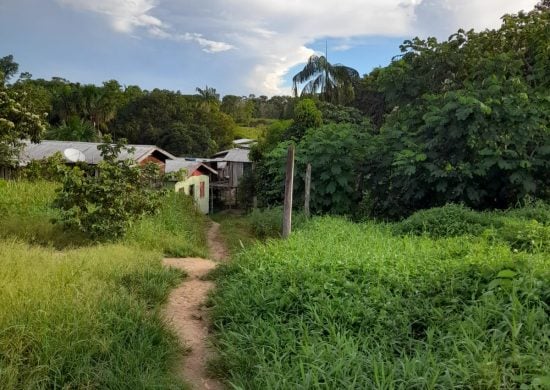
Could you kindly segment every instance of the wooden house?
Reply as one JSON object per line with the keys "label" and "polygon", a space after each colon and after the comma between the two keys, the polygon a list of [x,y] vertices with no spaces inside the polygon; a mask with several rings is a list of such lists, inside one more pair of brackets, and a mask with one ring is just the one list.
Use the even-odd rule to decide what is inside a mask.
{"label": "wooden house", "polygon": [[252,163],[249,159],[249,149],[245,148],[233,148],[233,149],[222,151],[217,153],[209,160],[209,164],[213,169],[217,171],[217,180],[212,183],[215,197],[222,203],[229,206],[237,205],[237,192],[239,183],[243,175],[252,169]]}

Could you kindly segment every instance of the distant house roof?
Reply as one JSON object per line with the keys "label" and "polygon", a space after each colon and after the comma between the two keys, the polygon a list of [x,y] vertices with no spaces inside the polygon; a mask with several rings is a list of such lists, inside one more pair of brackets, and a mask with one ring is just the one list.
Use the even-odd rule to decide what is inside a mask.
{"label": "distant house roof", "polygon": [[217,153],[212,156],[215,161],[239,162],[250,162],[248,156],[250,151],[247,149],[236,148],[228,150],[222,151]]}
{"label": "distant house roof", "polygon": [[199,170],[216,175],[218,173],[213,169],[209,167],[201,162],[197,161],[189,161],[185,159],[181,158],[177,158],[172,160],[167,160],[166,163],[165,172],[167,173],[180,171],[182,169],[187,169],[187,175],[190,176],[196,171]]}
{"label": "distant house roof", "polygon": [[[55,141],[45,140],[38,143],[31,143],[27,141],[20,155],[19,161],[20,165],[26,165],[32,160],[40,160],[51,156],[58,152],[62,153],[68,149],[76,149],[83,153],[86,163],[94,165],[102,161],[100,150],[97,148],[100,143],[88,142],[64,141]],[[122,150],[118,157],[120,160],[131,159],[140,162],[154,153],[160,154],[166,159],[173,159],[176,157],[166,151],[153,145],[127,145],[134,149],[131,153],[126,150]]]}
{"label": "distant house roof", "polygon": [[241,148],[249,148],[253,145],[257,143],[257,141],[253,139],[249,139],[244,138],[240,139],[237,139],[233,141],[233,144],[238,147]]}

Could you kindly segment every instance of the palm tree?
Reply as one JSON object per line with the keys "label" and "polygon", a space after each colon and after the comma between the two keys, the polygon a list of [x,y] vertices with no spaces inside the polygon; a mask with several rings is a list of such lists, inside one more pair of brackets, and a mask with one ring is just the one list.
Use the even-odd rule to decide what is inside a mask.
{"label": "palm tree", "polygon": [[326,55],[322,56],[312,55],[303,69],[293,77],[293,94],[298,97],[298,85],[307,82],[301,91],[301,96],[312,95],[317,95],[324,100],[336,104],[343,104],[348,103],[354,99],[354,83],[359,80],[359,74],[355,69],[339,64],[332,65],[328,61]]}
{"label": "palm tree", "polygon": [[204,90],[198,87],[197,86],[196,91],[200,97],[204,102],[210,103],[214,102],[215,103],[219,103],[220,96],[217,92],[215,88],[210,87],[209,88],[207,84]]}

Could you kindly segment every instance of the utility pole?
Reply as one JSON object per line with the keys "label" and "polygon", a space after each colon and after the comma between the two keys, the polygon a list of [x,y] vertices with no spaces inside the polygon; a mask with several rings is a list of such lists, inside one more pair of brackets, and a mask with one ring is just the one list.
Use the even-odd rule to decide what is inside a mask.
{"label": "utility pole", "polygon": [[287,154],[286,169],[285,186],[284,209],[283,219],[282,236],[283,238],[287,238],[291,234],[292,216],[293,190],[294,162],[295,147],[292,143],[288,148]]}

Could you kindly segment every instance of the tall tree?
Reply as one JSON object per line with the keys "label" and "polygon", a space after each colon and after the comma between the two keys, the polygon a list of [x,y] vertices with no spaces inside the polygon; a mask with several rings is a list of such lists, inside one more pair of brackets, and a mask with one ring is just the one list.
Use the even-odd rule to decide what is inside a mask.
{"label": "tall tree", "polygon": [[298,86],[303,83],[306,83],[301,92],[301,96],[308,95],[317,95],[323,100],[337,104],[345,104],[351,102],[354,97],[354,85],[359,79],[359,74],[355,69],[339,64],[334,65],[329,63],[326,56],[322,56],[312,55],[303,69],[293,77],[293,94],[298,97]]}
{"label": "tall tree", "polygon": [[13,55],[9,55],[4,57],[0,58],[0,82],[8,81],[12,77],[18,72],[19,66],[14,60]]}

